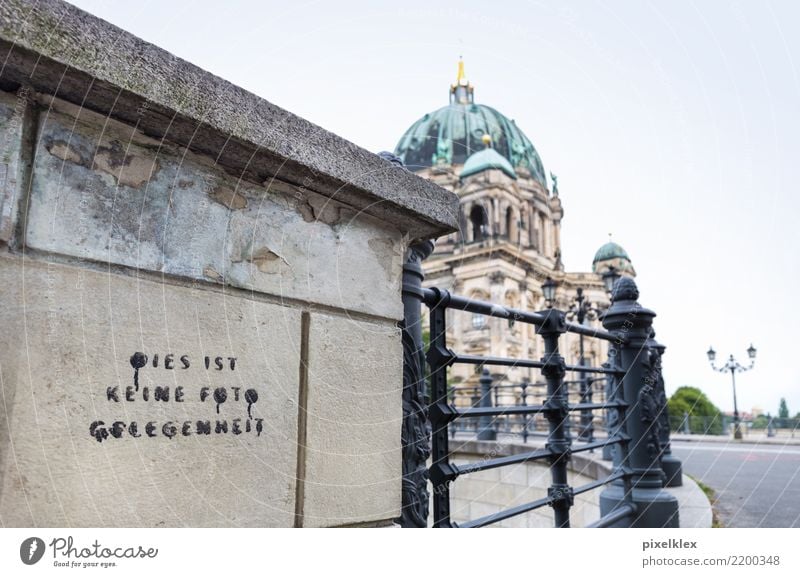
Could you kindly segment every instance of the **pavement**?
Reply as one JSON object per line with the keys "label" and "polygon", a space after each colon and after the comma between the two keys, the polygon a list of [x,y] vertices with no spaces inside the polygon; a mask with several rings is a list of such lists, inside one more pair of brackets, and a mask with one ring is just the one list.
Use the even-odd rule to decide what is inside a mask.
{"label": "pavement", "polygon": [[[713,516],[712,506],[706,494],[693,479],[684,474],[682,478],[682,486],[665,488],[664,491],[674,495],[678,502],[679,512],[679,523],[681,528],[712,528]],[[579,454],[596,462],[604,468],[607,474],[611,474],[612,468],[611,462],[602,460],[602,452],[596,452],[591,454],[585,453]]]}
{"label": "pavement", "polygon": [[679,507],[679,523],[681,528],[708,528],[712,527],[713,517],[712,507],[707,496],[694,480],[684,474],[682,478],[682,486],[666,488],[667,492],[675,496],[678,501]]}
{"label": "pavement", "polygon": [[[665,488],[664,491],[674,495],[678,502],[679,512],[679,523],[681,528],[711,528],[713,521],[713,512],[711,504],[705,493],[693,479],[685,474],[682,477],[682,486]],[[581,453],[575,454],[596,462],[609,475],[612,471],[612,462],[602,460],[602,451],[592,453]]]}
{"label": "pavement", "polygon": [[786,433],[780,433],[774,437],[769,437],[763,433],[749,433],[741,440],[735,440],[731,435],[718,435],[686,434],[672,433],[670,436],[671,441],[676,441],[710,443],[740,444],[747,445],[751,444],[762,445],[779,445],[784,446],[793,445],[800,446],[800,430],[793,434],[788,432]]}
{"label": "pavement", "polygon": [[685,436],[690,438],[685,440],[679,435],[672,435],[672,454],[683,462],[683,472],[694,477],[715,491],[716,497],[714,505],[720,524],[724,527],[800,527],[800,447],[797,439],[761,439],[756,442],[738,441],[725,437]]}

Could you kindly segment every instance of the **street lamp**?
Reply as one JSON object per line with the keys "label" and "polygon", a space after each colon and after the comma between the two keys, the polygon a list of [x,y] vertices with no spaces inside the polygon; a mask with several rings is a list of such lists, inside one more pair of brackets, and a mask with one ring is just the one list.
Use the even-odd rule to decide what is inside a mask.
{"label": "street lamp", "polygon": [[734,438],[738,440],[742,439],[736,393],[735,382],[735,372],[745,372],[753,368],[756,355],[756,348],[751,344],[747,351],[748,356],[751,360],[750,365],[746,367],[742,366],[737,362],[732,354],[723,366],[719,367],[715,366],[716,352],[711,346],[707,352],[707,356],[713,370],[724,373],[730,371],[732,380],[733,395],[734,403]]}
{"label": "street lamp", "polygon": [[606,288],[607,293],[613,293],[614,285],[615,283],[620,277],[619,271],[613,266],[609,266],[607,270],[603,272],[601,276]]}
{"label": "street lamp", "polygon": [[555,292],[557,284],[552,278],[548,277],[542,285],[542,290],[544,298],[547,303],[547,306],[552,306],[555,296]]}
{"label": "street lamp", "polygon": [[[584,295],[582,287],[577,287],[574,302],[566,313],[566,318],[571,321],[575,319],[579,325],[583,325],[586,319],[595,320],[602,312],[591,304]],[[582,409],[580,416],[581,426],[578,439],[589,442],[594,441],[593,414],[591,409]],[[580,403],[592,403],[592,390],[585,372],[579,372]],[[586,366],[585,358],[583,334],[579,334],[579,366]]]}

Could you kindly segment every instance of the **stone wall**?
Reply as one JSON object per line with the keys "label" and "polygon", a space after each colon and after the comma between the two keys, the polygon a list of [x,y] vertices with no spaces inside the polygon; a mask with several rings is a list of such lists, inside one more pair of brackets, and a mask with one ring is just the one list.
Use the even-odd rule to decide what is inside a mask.
{"label": "stone wall", "polygon": [[400,513],[402,352],[397,322],[403,316],[399,284],[408,241],[453,231],[458,200],[452,195],[331,134],[67,4],[48,0],[34,6],[12,1],[0,6],[0,53],[7,63],[0,77],[0,281],[3,287],[0,345],[0,521],[3,526],[305,526],[388,525]]}
{"label": "stone wall", "polygon": [[[551,473],[544,460],[462,475],[451,486],[451,517],[457,523],[472,520],[539,499],[547,497],[547,488],[551,483]],[[499,442],[455,439],[449,442],[455,463],[461,465],[483,461],[487,459],[519,454],[544,447],[542,439],[528,443],[505,440]],[[692,478],[683,474],[682,486],[667,489],[678,501],[681,528],[710,528],[712,524],[712,509],[708,498]],[[573,489],[606,477],[612,473],[612,462],[602,461],[602,451],[572,453],[568,466],[568,483]],[[572,527],[586,527],[600,518],[599,499],[603,486],[575,496],[570,518]],[[553,511],[550,507],[545,507],[490,525],[490,527],[554,527]]]}
{"label": "stone wall", "polygon": [[[546,497],[548,488],[551,484],[551,473],[546,461],[536,461],[471,473],[458,478],[451,486],[451,519],[457,523],[475,519]],[[455,464],[462,465],[514,454],[535,449],[531,445],[513,444],[484,441],[450,441]],[[610,474],[610,466],[576,453],[569,461],[568,484],[575,489]],[[574,504],[570,511],[571,527],[584,527],[600,518],[599,499],[601,488],[575,496]],[[555,525],[551,507],[543,507],[491,525],[491,527],[536,528],[551,528]]]}

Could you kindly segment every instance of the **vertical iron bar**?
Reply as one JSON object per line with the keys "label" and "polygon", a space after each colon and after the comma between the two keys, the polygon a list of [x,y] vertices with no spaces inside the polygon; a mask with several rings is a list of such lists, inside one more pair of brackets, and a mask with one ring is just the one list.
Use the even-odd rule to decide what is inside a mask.
{"label": "vertical iron bar", "polygon": [[665,477],[665,487],[675,487],[682,486],[682,462],[672,455],[671,450],[670,434],[669,413],[662,368],[662,357],[667,347],[655,340],[655,331],[651,335],[651,347],[658,353],[654,369],[656,390],[659,406],[659,428],[658,432],[661,454],[661,467]]}
{"label": "vertical iron bar", "polygon": [[437,290],[439,297],[431,309],[431,320],[430,329],[431,333],[430,348],[427,355],[430,371],[430,417],[432,429],[432,462],[430,472],[434,495],[433,513],[434,527],[451,527],[450,514],[450,483],[454,477],[452,473],[453,469],[449,461],[448,424],[454,417],[447,402],[447,369],[454,359],[454,354],[447,348],[446,337],[446,309],[449,298],[449,292]]}
{"label": "vertical iron bar", "polygon": [[[480,388],[480,397],[479,406],[490,408],[492,407],[492,378],[487,368],[484,368],[479,380]],[[484,415],[479,418],[479,429],[477,437],[480,440],[496,440],[496,419],[488,415]]]}
{"label": "vertical iron bar", "polygon": [[[589,412],[586,408],[580,411],[580,418],[579,439],[582,441],[588,441],[588,429],[587,420]],[[587,391],[587,381],[588,375],[583,372],[578,373],[579,385],[579,403],[586,403]],[[578,365],[583,367],[585,362],[584,341],[584,337],[581,333],[579,336],[579,354]]]}
{"label": "vertical iron bar", "polygon": [[549,504],[554,508],[555,526],[559,528],[566,528],[570,527],[569,510],[574,500],[572,489],[568,483],[567,463],[570,457],[569,419],[568,400],[565,389],[564,378],[566,371],[565,359],[559,354],[559,336],[566,331],[566,320],[563,311],[550,309],[539,313],[545,316],[545,322],[537,328],[537,333],[541,335],[544,341],[543,374],[547,383],[546,416],[549,426],[548,440],[546,446],[551,453],[550,462],[552,484],[548,489]]}
{"label": "vertical iron bar", "polygon": [[[627,403],[622,379],[615,376],[609,376],[610,390],[609,388],[610,402],[618,403],[624,406],[610,410],[608,436],[614,436],[627,437],[626,420],[626,411],[624,407]],[[626,473],[621,481],[624,492],[624,500],[633,504],[632,473],[629,451],[630,447],[630,440],[625,440],[611,447],[615,473],[618,469]],[[607,364],[609,368],[623,370],[620,363],[621,357],[619,343],[611,343],[609,349],[609,359]]]}
{"label": "vertical iron bar", "polygon": [[[522,433],[523,439],[523,443],[527,443],[529,431],[528,429],[529,423],[529,419],[527,415],[523,415],[523,428]],[[527,391],[528,383],[527,379],[524,379],[521,384],[522,390],[521,394],[521,398],[522,406],[527,406]]]}
{"label": "vertical iron bar", "polygon": [[[448,391],[448,395],[449,403],[454,406],[457,406],[456,399],[457,389],[455,386],[451,386]],[[450,425],[449,430],[450,438],[453,439],[455,438],[459,423],[457,422]]]}
{"label": "vertical iron bar", "polygon": [[[615,383],[615,376],[608,375],[604,382],[604,396],[606,402],[610,402],[613,398]],[[613,409],[605,409],[604,424],[607,438],[612,435],[612,418],[618,413]],[[602,459],[606,461],[613,461],[613,455],[614,447],[609,445],[605,445],[602,450]],[[604,368],[612,368],[612,362],[615,358],[613,344],[609,344],[608,360],[600,366]]]}
{"label": "vertical iron bar", "polygon": [[430,428],[425,397],[424,350],[422,335],[422,282],[424,278],[421,262],[431,254],[434,246],[432,240],[413,243],[409,248],[403,270],[402,298],[404,307],[404,318],[401,327],[404,361],[403,372],[403,419],[401,436],[402,446],[402,509],[398,523],[403,527],[426,527],[429,505],[427,460],[430,455]]}

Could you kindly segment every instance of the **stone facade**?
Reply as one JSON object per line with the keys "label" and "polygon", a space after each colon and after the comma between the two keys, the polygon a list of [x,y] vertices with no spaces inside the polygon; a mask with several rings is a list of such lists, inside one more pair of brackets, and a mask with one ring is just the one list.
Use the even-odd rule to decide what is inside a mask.
{"label": "stone facade", "polygon": [[[613,265],[622,274],[635,274],[627,258],[603,259],[594,263],[591,272],[566,272],[562,263],[561,228],[564,212],[555,177],[551,175],[550,189],[537,151],[516,124],[491,107],[475,104],[473,87],[466,79],[461,64],[457,81],[450,89],[450,105],[426,115],[414,124],[400,140],[396,152],[418,174],[459,196],[459,230],[438,239],[435,251],[425,262],[426,285],[442,287],[464,296],[531,311],[547,309],[541,286],[549,278],[558,284],[552,307],[568,311],[580,287],[586,300],[597,309],[606,309],[610,302],[601,274]],[[541,339],[534,338],[534,326],[518,323],[510,328],[505,320],[448,311],[448,342],[453,349],[467,354],[538,359],[543,355]],[[494,383],[507,385],[540,380],[538,370],[494,367]],[[597,339],[584,339],[584,360],[590,366],[599,366],[607,359],[607,344]],[[475,386],[478,377],[473,366],[457,364],[451,368],[451,383]],[[579,336],[568,334],[562,337],[562,352],[569,364],[579,364]],[[589,315],[586,324],[601,327],[596,316]],[[512,395],[504,400],[512,404],[518,401]],[[426,156],[428,149],[437,151],[430,158]]]}
{"label": "stone facade", "polygon": [[[564,272],[561,262],[560,226],[563,215],[560,198],[522,174],[514,180],[498,169],[490,169],[463,179],[455,176],[462,167],[457,166],[429,169],[417,173],[458,194],[461,204],[460,231],[439,239],[434,253],[424,264],[427,286],[444,286],[458,294],[515,308],[532,311],[548,308],[540,286],[549,277],[559,284],[553,306],[566,311],[572,304],[577,288],[581,287],[587,300],[600,308],[608,307],[609,300],[600,274]],[[454,350],[463,350],[470,354],[519,358],[540,358],[543,354],[541,339],[536,339],[533,326],[519,323],[510,328],[505,320],[453,313],[448,320]],[[530,369],[510,368],[495,372],[496,382],[518,383],[523,379],[535,382],[539,372]],[[586,363],[597,366],[606,360],[607,349],[604,340],[584,339]],[[579,357],[579,344],[576,335],[568,334],[563,337],[564,354],[568,363],[577,364]],[[453,379],[473,383],[476,378],[472,367],[457,365],[452,368]],[[476,210],[487,219],[481,224],[483,216],[476,217]],[[599,321],[586,321],[599,327]]]}
{"label": "stone facade", "polygon": [[45,0],[35,6],[11,1],[0,6],[0,53],[7,64],[0,78],[0,281],[4,285],[0,350],[0,519],[4,526],[296,526],[390,525],[400,511],[402,352],[398,323],[404,314],[400,297],[402,265],[408,242],[456,230],[457,199],[448,192],[65,3]]}

